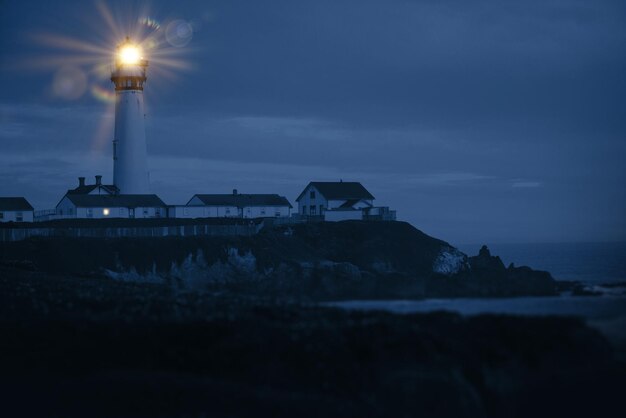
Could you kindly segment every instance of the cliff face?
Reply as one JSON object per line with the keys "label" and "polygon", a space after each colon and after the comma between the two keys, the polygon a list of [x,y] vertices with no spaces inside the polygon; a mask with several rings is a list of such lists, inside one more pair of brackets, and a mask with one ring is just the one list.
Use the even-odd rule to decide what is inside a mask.
{"label": "cliff face", "polygon": [[105,276],[118,280],[165,282],[210,289],[247,289],[250,293],[312,299],[371,298],[410,298],[454,296],[497,296],[554,294],[554,282],[548,273],[534,271],[528,268],[505,268],[501,261],[483,250],[477,257],[468,257],[447,243],[427,235],[405,222],[354,222],[306,224],[269,228],[252,237],[187,237],[119,239],[33,239],[28,241],[2,244],[2,260],[5,264],[18,261],[41,271],[76,275]]}

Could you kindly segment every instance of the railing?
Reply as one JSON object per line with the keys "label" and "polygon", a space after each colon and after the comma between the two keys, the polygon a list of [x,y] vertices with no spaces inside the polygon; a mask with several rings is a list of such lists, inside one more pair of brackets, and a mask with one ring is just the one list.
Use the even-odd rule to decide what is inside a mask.
{"label": "railing", "polygon": [[32,237],[96,238],[147,237],[188,236],[251,236],[257,234],[263,226],[262,222],[257,224],[241,225],[214,225],[202,224],[159,226],[141,226],[119,227],[115,226],[103,227],[72,227],[68,226],[48,227],[4,228],[0,228],[0,242],[21,241]]}
{"label": "railing", "polygon": [[77,215],[73,214],[72,215],[66,214],[58,214],[56,209],[50,209],[46,210],[40,210],[34,211],[34,222],[43,222],[52,220],[63,219],[75,219]]}

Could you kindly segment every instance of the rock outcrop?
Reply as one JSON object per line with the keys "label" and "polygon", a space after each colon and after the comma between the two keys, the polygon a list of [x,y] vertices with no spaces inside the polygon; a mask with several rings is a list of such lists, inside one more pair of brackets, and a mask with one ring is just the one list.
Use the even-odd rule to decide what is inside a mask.
{"label": "rock outcrop", "polygon": [[535,271],[526,267],[505,267],[500,259],[491,255],[485,246],[476,257],[469,257],[448,243],[427,235],[405,222],[371,222],[349,221],[333,223],[314,223],[268,228],[251,237],[184,237],[120,239],[68,238],[33,239],[20,242],[0,243],[4,264],[16,260],[32,269],[57,274],[104,276],[118,280],[175,283],[183,287],[221,291],[231,287],[257,294],[314,300],[448,297],[550,295],[555,293],[554,282],[548,273]]}

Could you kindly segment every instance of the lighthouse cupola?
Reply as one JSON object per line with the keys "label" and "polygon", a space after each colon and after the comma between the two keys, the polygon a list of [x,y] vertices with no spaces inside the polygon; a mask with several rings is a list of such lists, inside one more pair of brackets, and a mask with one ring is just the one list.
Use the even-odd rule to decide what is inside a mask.
{"label": "lighthouse cupola", "polygon": [[147,79],[146,72],[149,62],[144,58],[140,47],[134,43],[128,37],[116,49],[111,79],[115,86],[115,128],[113,144],[114,174],[114,184],[121,194],[149,194],[149,176],[147,168],[147,150],[145,128],[145,115],[143,93],[145,83]]}

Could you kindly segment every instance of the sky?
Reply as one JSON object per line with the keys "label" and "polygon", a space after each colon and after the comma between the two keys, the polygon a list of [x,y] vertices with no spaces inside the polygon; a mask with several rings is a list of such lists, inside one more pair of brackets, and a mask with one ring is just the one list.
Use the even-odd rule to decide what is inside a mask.
{"label": "sky", "polygon": [[152,191],[169,204],[184,204],[194,193],[277,193],[293,202],[309,181],[360,181],[376,198],[376,203],[396,210],[398,218],[451,243],[626,241],[626,3],[622,1],[509,0],[445,1],[372,0],[258,1],[253,0],[120,2],[0,0],[0,196],[24,196],[38,209],[53,208],[68,188],[76,186],[78,176],[103,175],[105,183],[112,183],[113,86],[108,78],[114,47],[128,34],[156,39],[145,91],[147,113],[146,128]]}

